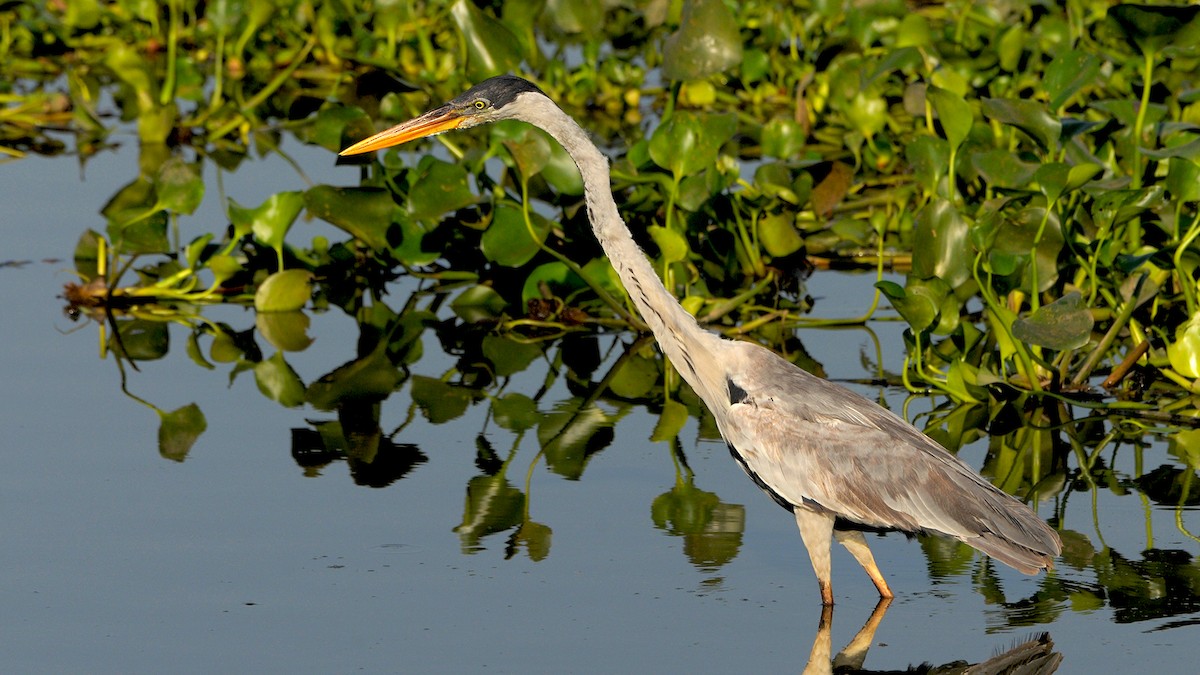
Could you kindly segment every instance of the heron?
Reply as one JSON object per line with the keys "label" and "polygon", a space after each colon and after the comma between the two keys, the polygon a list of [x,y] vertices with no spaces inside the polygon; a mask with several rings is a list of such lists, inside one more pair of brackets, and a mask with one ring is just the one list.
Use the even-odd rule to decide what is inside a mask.
{"label": "heron", "polygon": [[349,146],[340,155],[366,153],[449,131],[509,119],[521,120],[544,130],[563,147],[580,170],[591,228],[636,308],[669,361],[709,409],[734,459],[759,488],[794,516],[818,582],[822,605],[832,605],[831,552],[833,539],[843,545],[868,574],[882,598],[894,597],[868,546],[863,532],[930,533],[955,538],[1028,575],[1050,568],[1061,549],[1060,537],[1029,506],[999,489],[908,422],[861,395],[809,373],[764,346],[749,341],[728,339],[702,327],[665,287],[620,214],[611,190],[608,158],[590,141],[586,131],[534,84],[511,74],[485,80],[441,106]]}

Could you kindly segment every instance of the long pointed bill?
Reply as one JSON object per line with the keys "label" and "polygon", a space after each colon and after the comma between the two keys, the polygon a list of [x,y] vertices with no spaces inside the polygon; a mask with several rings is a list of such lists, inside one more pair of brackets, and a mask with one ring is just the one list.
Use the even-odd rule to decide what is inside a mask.
{"label": "long pointed bill", "polygon": [[359,154],[403,144],[409,141],[457,129],[466,118],[449,106],[442,106],[413,119],[376,134],[354,144],[338,154],[342,156]]}

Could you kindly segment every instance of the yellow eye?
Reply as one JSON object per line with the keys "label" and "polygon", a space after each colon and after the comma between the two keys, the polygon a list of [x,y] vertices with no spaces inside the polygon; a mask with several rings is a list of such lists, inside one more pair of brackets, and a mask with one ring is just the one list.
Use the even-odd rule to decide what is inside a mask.
{"label": "yellow eye", "polygon": [[474,103],[474,107],[478,110],[483,110],[487,107],[487,103],[483,100],[476,100]]}

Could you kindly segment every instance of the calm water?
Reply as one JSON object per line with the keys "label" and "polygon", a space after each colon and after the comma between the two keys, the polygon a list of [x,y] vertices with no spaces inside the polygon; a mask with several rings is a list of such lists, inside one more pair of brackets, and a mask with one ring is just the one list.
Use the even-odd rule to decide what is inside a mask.
{"label": "calm water", "polygon": [[[358,485],[344,460],[305,470],[291,456],[292,431],[333,416],[310,408],[287,409],[261,395],[250,373],[231,378],[229,365],[203,371],[184,354],[185,330],[173,330],[171,355],[127,374],[129,391],[168,411],[195,401],[205,413],[209,427],[182,464],[158,456],[156,413],[122,394],[114,361],[99,359],[96,326],[68,322],[55,296],[69,279],[70,253],[84,227],[103,228],[98,209],[137,172],[134,152],[97,156],[81,174],[73,159],[31,159],[0,166],[6,202],[4,261],[30,261],[0,268],[4,443],[0,484],[0,606],[5,607],[0,658],[6,672],[410,671],[415,672],[720,672],[805,669],[822,619],[815,581],[792,519],[753,487],[718,442],[702,441],[694,419],[680,437],[697,488],[719,496],[730,523],[721,564],[701,560],[686,540],[654,526],[651,505],[677,483],[671,445],[648,441],[656,418],[642,408],[599,407],[617,422],[611,443],[589,458],[580,481],[547,470],[533,429],[521,437],[498,426],[481,402],[450,423],[433,425],[413,406],[408,385],[381,405],[381,425],[386,433],[413,419],[393,441],[414,446],[424,458],[402,479],[380,489]],[[922,663],[979,662],[1045,630],[1063,659],[1058,672],[1196,672],[1200,577],[1192,561],[1190,589],[1150,587],[1160,612],[1123,607],[1117,584],[1100,584],[1095,567],[1061,565],[1056,578],[1069,589],[1102,589],[1050,601],[1053,611],[1024,611],[1046,582],[994,565],[998,589],[982,573],[986,560],[976,555],[960,573],[934,574],[920,543],[896,535],[871,542],[897,596],[872,637],[864,668],[899,671]],[[1137,493],[1103,489],[1073,493],[1064,526],[1098,550],[1102,541],[1126,559],[1139,560],[1147,547],[1194,559],[1200,546],[1177,527],[1175,510],[1146,504]],[[524,545],[507,557],[510,530],[470,539],[454,529],[479,515],[467,502],[481,438],[507,461],[505,478],[484,485],[527,492],[528,519],[552,530],[548,554],[536,563]],[[871,617],[877,594],[841,547],[834,552],[833,652],[845,646]],[[338,312],[313,317],[314,346],[287,359],[308,383],[355,357],[356,325]],[[859,354],[875,355],[874,342],[865,331],[805,331],[806,348],[834,379],[869,378]],[[254,206],[275,191],[307,187],[285,163],[271,159],[250,163],[224,182],[228,196]],[[869,278],[820,272],[809,284],[820,314],[851,316],[869,303]],[[329,153],[286,145],[315,182],[355,185],[358,169],[334,167]],[[455,366],[431,332],[425,334],[423,357],[412,373],[437,378]],[[185,241],[222,221],[213,183],[201,214],[183,223]],[[902,356],[897,325],[876,326],[888,367],[897,370]],[[504,391],[534,396],[545,374],[536,368],[508,383]],[[239,308],[215,308],[207,315],[243,329],[253,325],[253,315]],[[1142,466],[1181,465],[1157,441],[1142,453]],[[571,396],[560,380],[538,402],[549,413]],[[1117,453],[1116,471],[1135,476],[1135,452]],[[960,455],[980,467],[987,447],[979,441]],[[307,238],[322,226],[299,222],[292,235]],[[616,337],[600,338],[601,353],[621,352]],[[1200,515],[1187,509],[1182,526],[1200,531]],[[901,392],[882,392],[895,410],[903,404]],[[408,291],[397,284],[391,305],[398,309]],[[910,417],[932,405],[918,400],[908,408]]]}

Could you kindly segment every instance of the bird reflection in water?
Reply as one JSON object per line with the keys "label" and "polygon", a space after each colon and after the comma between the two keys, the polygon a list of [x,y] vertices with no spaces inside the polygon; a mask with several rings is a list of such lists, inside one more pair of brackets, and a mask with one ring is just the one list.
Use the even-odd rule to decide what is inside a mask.
{"label": "bird reflection in water", "polygon": [[[1062,655],[1054,650],[1054,644],[1048,633],[1042,633],[1015,645],[1011,648],[984,661],[973,664],[962,661],[956,661],[937,666],[926,663],[903,671],[909,673],[927,673],[941,675],[1047,675],[1056,672],[1062,661]],[[877,605],[864,625],[843,649],[832,657],[832,606],[823,605],[817,633],[809,659],[803,671],[805,675],[819,675],[839,673],[870,673],[899,672],[894,670],[874,671],[863,668],[869,648],[874,641],[874,637],[892,600],[884,597]]]}

